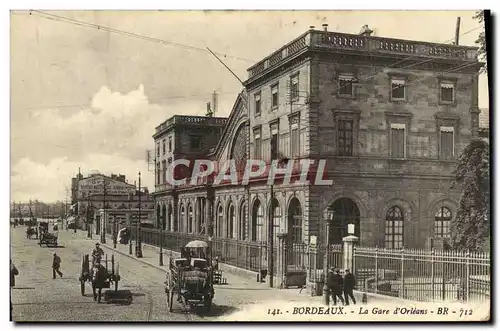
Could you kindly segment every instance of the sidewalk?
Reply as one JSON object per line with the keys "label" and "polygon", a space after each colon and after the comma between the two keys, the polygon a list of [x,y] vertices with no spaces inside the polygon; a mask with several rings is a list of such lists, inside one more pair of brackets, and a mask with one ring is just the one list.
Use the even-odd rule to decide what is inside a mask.
{"label": "sidewalk", "polygon": [[[311,297],[309,288],[300,289],[294,288],[286,289],[270,288],[268,283],[260,283],[224,270],[222,277],[227,279],[227,285],[214,285],[219,297],[224,297],[227,302],[237,302],[238,304],[259,303],[270,300],[278,301],[280,300],[315,305],[320,305],[323,300],[322,296]],[[101,244],[106,254],[109,251],[117,253],[123,257],[134,259],[164,272],[167,272],[169,259],[171,251],[166,249],[163,250],[163,266],[159,266],[159,248],[148,244],[142,244],[142,249],[143,257],[138,259],[135,255],[135,242],[132,242],[132,254],[129,254],[129,244],[125,245],[117,243],[117,249],[113,248],[113,242],[111,237],[107,234],[106,239],[106,244]],[[411,303],[412,301],[368,293],[368,303],[385,303],[397,301]],[[362,292],[354,291],[355,298],[359,305],[362,301]],[[94,235],[92,240],[97,242],[100,241],[100,237]],[[179,254],[174,251],[172,255],[175,259]],[[86,233],[82,231],[81,236],[86,237]],[[120,256],[115,257],[120,258]]]}

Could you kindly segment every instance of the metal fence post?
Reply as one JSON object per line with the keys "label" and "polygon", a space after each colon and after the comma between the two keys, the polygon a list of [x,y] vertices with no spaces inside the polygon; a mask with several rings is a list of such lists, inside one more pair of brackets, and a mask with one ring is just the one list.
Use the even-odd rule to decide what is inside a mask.
{"label": "metal fence post", "polygon": [[404,246],[401,250],[401,283],[402,297],[405,298],[406,298],[405,291],[405,287],[404,270]]}
{"label": "metal fence post", "polygon": [[466,302],[469,302],[470,292],[470,252],[471,251],[467,250],[466,255],[466,298]]}
{"label": "metal fence post", "polygon": [[[379,252],[378,244],[375,249],[375,292],[377,295],[378,291],[378,280],[379,276],[378,265],[378,250]],[[366,288],[366,281],[363,283],[365,283],[364,285]]]}
{"label": "metal fence post", "polygon": [[432,297],[432,301],[435,301],[435,261],[435,252],[434,247],[431,252],[431,287]]}

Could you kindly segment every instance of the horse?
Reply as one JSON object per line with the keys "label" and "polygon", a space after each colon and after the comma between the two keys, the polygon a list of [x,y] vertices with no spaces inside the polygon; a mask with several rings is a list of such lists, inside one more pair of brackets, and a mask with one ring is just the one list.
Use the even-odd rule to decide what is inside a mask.
{"label": "horse", "polygon": [[[103,288],[108,276],[106,268],[100,264],[98,264],[98,263],[93,265],[92,272],[92,285],[94,300],[95,301],[97,300],[99,304],[101,301],[102,288]],[[96,289],[98,289],[98,293],[96,293]]]}
{"label": "horse", "polygon": [[26,235],[27,239],[31,239],[35,233],[35,229],[34,229],[30,227],[29,226],[26,230]]}

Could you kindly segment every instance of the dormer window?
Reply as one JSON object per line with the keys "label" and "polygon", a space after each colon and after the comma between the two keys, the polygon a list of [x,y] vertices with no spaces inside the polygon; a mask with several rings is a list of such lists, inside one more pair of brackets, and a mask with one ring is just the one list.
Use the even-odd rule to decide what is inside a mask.
{"label": "dormer window", "polygon": [[406,99],[406,80],[402,79],[393,79],[395,78],[391,79],[391,100],[394,101],[405,101]]}

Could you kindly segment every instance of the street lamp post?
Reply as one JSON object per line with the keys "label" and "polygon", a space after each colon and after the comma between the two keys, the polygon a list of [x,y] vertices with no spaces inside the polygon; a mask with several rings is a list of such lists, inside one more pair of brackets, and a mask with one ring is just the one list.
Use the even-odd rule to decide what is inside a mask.
{"label": "street lamp post", "polygon": [[[162,248],[163,244],[163,233],[164,219],[165,215],[160,214],[160,235],[159,244],[160,248],[159,257],[159,266],[163,266],[164,265],[163,258],[163,252]],[[158,211],[156,214],[157,218],[158,216]]]}
{"label": "street lamp post", "polygon": [[142,258],[143,256],[142,252],[141,235],[141,197],[142,193],[141,188],[141,173],[139,170],[138,177],[139,175],[138,184],[138,188],[139,188],[138,192],[139,196],[138,200],[139,204],[138,213],[138,218],[136,240],[136,257],[138,258]]}
{"label": "street lamp post", "polygon": [[132,241],[132,221],[135,215],[129,214],[129,240],[128,238],[129,244],[129,255],[131,255],[133,254]]}
{"label": "street lamp post", "polygon": [[87,237],[91,239],[92,239],[92,235],[90,223],[90,214],[91,210],[90,199],[90,194],[91,193],[87,194]]}
{"label": "street lamp post", "polygon": [[330,301],[329,291],[327,282],[328,272],[328,260],[330,245],[330,227],[334,217],[334,211],[329,208],[328,207],[327,214],[327,218],[325,223],[326,225],[326,238],[325,242],[326,242],[323,265],[324,271],[323,270],[324,277],[323,282],[324,280],[323,289],[323,300],[325,305],[329,305]]}
{"label": "street lamp post", "polygon": [[114,216],[110,216],[112,219],[112,223],[113,229],[112,234],[113,232],[113,246],[116,250],[117,244],[117,226],[116,217]]}

